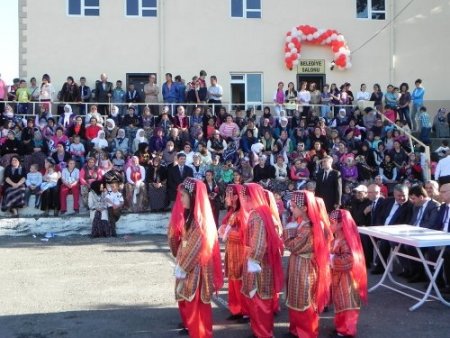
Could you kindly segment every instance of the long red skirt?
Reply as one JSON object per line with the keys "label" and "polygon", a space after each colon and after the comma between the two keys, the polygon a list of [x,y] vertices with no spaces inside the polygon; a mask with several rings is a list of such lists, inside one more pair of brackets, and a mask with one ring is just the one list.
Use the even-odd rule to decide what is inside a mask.
{"label": "long red skirt", "polygon": [[247,302],[247,307],[250,319],[250,325],[253,333],[256,337],[261,338],[272,338],[273,336],[274,319],[273,310],[273,299],[264,300],[260,298],[257,293],[253,298],[246,298]]}
{"label": "long red skirt", "polygon": [[191,302],[187,301],[179,301],[178,304],[181,318],[184,325],[189,331],[189,336],[193,338],[213,338],[212,321],[212,311],[211,304],[204,304],[201,300],[200,292],[201,288],[199,284],[194,298]]}
{"label": "long red skirt", "polygon": [[242,280],[228,280],[228,306],[230,311],[232,315],[238,315],[240,314],[244,315],[248,315],[248,312],[246,308],[246,300],[244,295],[240,292],[242,285]]}
{"label": "long red skirt", "polygon": [[347,310],[336,314],[334,320],[336,330],[339,334],[352,336],[356,336],[357,332],[357,326],[359,314],[359,310]]}
{"label": "long red skirt", "polygon": [[319,316],[317,312],[311,306],[304,311],[299,311],[288,308],[289,320],[289,329],[290,333],[300,338],[317,338],[319,334]]}

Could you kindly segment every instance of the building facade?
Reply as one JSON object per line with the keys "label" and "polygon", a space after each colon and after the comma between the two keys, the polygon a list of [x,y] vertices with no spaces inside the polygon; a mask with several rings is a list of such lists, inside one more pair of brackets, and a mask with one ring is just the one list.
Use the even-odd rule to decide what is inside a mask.
{"label": "building facade", "polygon": [[344,35],[350,50],[352,67],[347,70],[330,69],[333,53],[329,47],[302,44],[301,58],[325,62],[320,74],[314,69],[306,70],[313,72],[302,76],[320,75],[325,83],[339,83],[350,82],[355,93],[362,82],[366,83],[370,91],[374,83],[379,83],[384,91],[389,82],[399,87],[401,82],[408,82],[412,88],[415,79],[421,78],[426,89],[426,99],[438,107],[450,98],[445,82],[450,76],[447,60],[450,49],[448,34],[450,30],[450,2],[438,0],[417,1],[405,0],[317,0],[313,2],[304,0],[48,0],[39,1],[19,0],[20,76],[27,79],[34,75],[39,80],[43,73],[50,74],[56,88],[60,88],[68,75],[78,78],[84,75],[91,86],[103,73],[107,73],[110,81],[139,79],[156,72],[159,84],[166,73],[180,74],[187,82],[203,68],[210,75],[216,75],[224,90],[224,101],[254,103],[271,102],[278,82],[298,82],[298,68],[289,71],[284,65],[286,32],[299,25],[310,25],[325,29],[334,29]]}

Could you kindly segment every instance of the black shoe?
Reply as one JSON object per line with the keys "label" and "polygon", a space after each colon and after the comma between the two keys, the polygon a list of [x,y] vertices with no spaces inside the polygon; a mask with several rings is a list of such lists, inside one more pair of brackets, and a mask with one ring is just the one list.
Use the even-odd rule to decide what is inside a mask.
{"label": "black shoe", "polygon": [[239,320],[243,318],[243,315],[241,314],[236,314],[234,315],[232,314],[226,318],[226,320],[231,321],[235,320]]}
{"label": "black shoe", "polygon": [[178,334],[182,336],[186,336],[190,334],[189,333],[188,329],[184,328],[182,328],[179,332]]}
{"label": "black shoe", "polygon": [[415,275],[408,279],[408,283],[417,283],[426,282],[427,280],[427,279],[424,275],[419,273],[420,274],[415,274]]}
{"label": "black shoe", "polygon": [[287,332],[289,333],[285,333],[283,336],[283,338],[296,338],[298,337],[292,334],[293,333]]}
{"label": "black shoe", "polygon": [[237,322],[241,324],[244,324],[249,323],[250,319],[248,316],[242,316],[242,318],[238,319]]}
{"label": "black shoe", "polygon": [[385,269],[381,267],[377,266],[372,270],[371,269],[371,274],[374,275],[379,275],[384,273]]}
{"label": "black shoe", "polygon": [[180,329],[185,329],[185,327],[183,323],[184,322],[181,322],[177,324],[177,328]]}

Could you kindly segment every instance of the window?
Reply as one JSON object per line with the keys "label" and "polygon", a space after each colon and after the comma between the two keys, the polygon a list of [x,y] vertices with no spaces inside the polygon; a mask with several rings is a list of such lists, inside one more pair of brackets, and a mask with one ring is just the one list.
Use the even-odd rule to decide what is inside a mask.
{"label": "window", "polygon": [[231,0],[231,16],[237,18],[261,18],[261,0]]}
{"label": "window", "polygon": [[68,15],[73,16],[99,16],[100,11],[99,0],[68,0]]}
{"label": "window", "polygon": [[378,20],[386,20],[386,13],[385,0],[356,0],[356,6],[357,18],[365,19]]}
{"label": "window", "polygon": [[157,0],[126,0],[126,16],[139,17],[157,17]]}
{"label": "window", "polygon": [[233,105],[233,108],[238,108],[245,109],[256,106],[257,106],[259,109],[263,102],[262,95],[262,73],[248,73],[244,74],[231,74],[231,101]]}

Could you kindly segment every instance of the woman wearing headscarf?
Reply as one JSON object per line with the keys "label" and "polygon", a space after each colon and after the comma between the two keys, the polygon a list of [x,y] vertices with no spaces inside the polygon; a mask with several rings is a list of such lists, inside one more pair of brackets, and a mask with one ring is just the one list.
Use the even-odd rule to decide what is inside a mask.
{"label": "woman wearing headscarf", "polygon": [[4,142],[1,147],[1,155],[4,156],[10,154],[22,155],[22,146],[19,140],[17,140],[15,134],[13,130],[8,130],[7,137],[7,138]]}
{"label": "woman wearing headscarf", "polygon": [[287,224],[282,232],[285,246],[291,253],[289,258],[286,295],[286,302],[289,312],[289,332],[296,337],[304,337],[313,338],[318,337],[319,315],[328,303],[329,297],[330,278],[328,265],[329,261],[329,253],[328,242],[324,234],[324,228],[322,218],[327,216],[322,213],[319,205],[312,192],[303,190],[293,192],[291,200],[291,210],[294,221]]}
{"label": "woman wearing headscarf", "polygon": [[108,143],[108,145],[111,145],[112,141],[117,137],[118,129],[114,120],[110,118],[109,117],[106,121],[105,126],[105,130],[104,128],[105,133],[105,137]]}
{"label": "woman wearing headscarf", "polygon": [[64,107],[64,111],[62,115],[59,118],[58,122],[58,126],[62,127],[65,131],[66,130],[75,123],[75,120],[77,116],[74,112],[73,114],[72,107],[68,104],[67,103]]}
{"label": "woman wearing headscarf", "polygon": [[61,173],[55,169],[55,163],[54,159],[50,157],[46,159],[44,164],[45,172],[43,176],[43,181],[40,188],[40,195],[41,210],[45,212],[45,215],[48,215],[50,209],[54,211],[54,216],[57,216],[59,211],[60,206],[59,204],[60,200],[59,195],[59,186],[58,186],[61,175]]}
{"label": "woman wearing headscarf", "polygon": [[13,155],[10,160],[10,164],[5,168],[4,176],[2,205],[1,208],[3,212],[9,210],[15,217],[18,213],[18,208],[22,208],[25,204],[25,194],[26,188],[25,184],[26,180],[26,174],[25,170],[20,163],[19,156]]}
{"label": "woman wearing headscarf", "polygon": [[90,212],[90,218],[92,225],[91,236],[95,238],[98,237],[109,237],[113,235],[111,227],[108,220],[108,211],[107,202],[104,190],[104,187],[101,181],[93,181],[91,184],[89,193],[88,198],[88,204]]}
{"label": "woman wearing headscarf", "polygon": [[437,138],[447,138],[450,136],[449,129],[449,120],[447,114],[447,109],[445,108],[440,108],[434,118],[433,122],[433,126]]}
{"label": "woman wearing headscarf", "polygon": [[216,227],[208,200],[205,184],[199,180],[191,178],[186,178],[179,188],[168,228],[168,239],[171,252],[176,259],[175,276],[175,297],[177,301],[183,326],[183,331],[193,338],[213,338],[211,300],[213,292],[218,292],[223,284],[222,267]]}
{"label": "woman wearing headscarf", "polygon": [[140,143],[147,143],[148,145],[148,140],[145,136],[145,132],[144,129],[138,129],[136,133],[136,135],[133,141],[132,148],[132,153],[135,153],[138,149]]}
{"label": "woman wearing headscarf", "polygon": [[100,152],[108,149],[108,142],[106,139],[104,130],[99,130],[97,134],[97,137],[95,138],[91,141],[93,149],[91,150],[93,151]]}
{"label": "woman wearing headscarf", "polygon": [[129,141],[127,137],[126,139],[126,134],[124,129],[118,129],[117,135],[113,140],[111,144],[112,152],[111,151],[111,156],[113,156],[119,149],[125,155],[123,156],[127,156],[129,152]]}
{"label": "woman wearing headscarf", "polygon": [[88,204],[88,196],[91,183],[98,180],[102,180],[102,174],[96,159],[92,157],[88,157],[85,165],[84,165],[80,171],[80,191],[83,203],[87,208]]}
{"label": "woman wearing headscarf", "polygon": [[163,211],[167,206],[167,188],[166,184],[167,178],[167,169],[161,163],[161,159],[158,155],[152,159],[152,164],[148,167],[146,175],[146,181],[148,184],[148,194],[149,206],[152,211]]}
{"label": "woman wearing headscarf", "polygon": [[343,337],[355,337],[357,333],[357,324],[362,300],[367,303],[367,275],[364,254],[357,227],[349,211],[342,209],[331,211],[330,217],[334,238],[332,243],[330,252],[331,256],[331,274],[332,280],[331,289],[332,297],[335,313],[334,321],[336,332],[333,336],[334,338]]}
{"label": "woman wearing headscarf", "polygon": [[145,183],[146,175],[145,168],[139,164],[139,159],[137,156],[133,156],[130,161],[128,168],[126,170],[126,178],[125,191],[126,193],[125,206],[129,211],[136,212],[142,212],[148,209],[147,197],[147,191]]}

